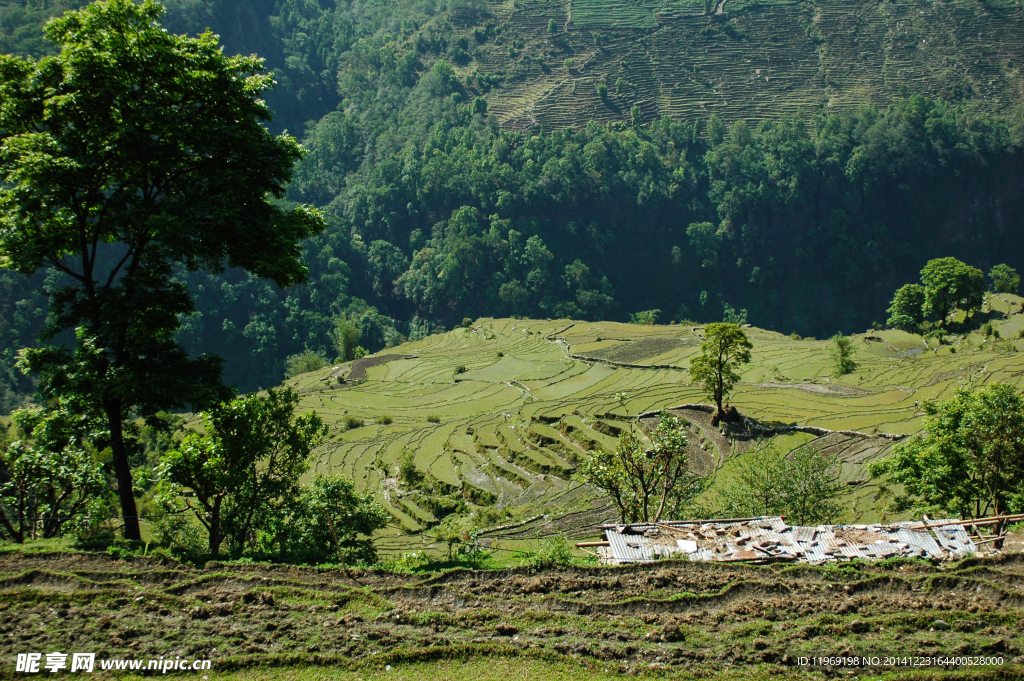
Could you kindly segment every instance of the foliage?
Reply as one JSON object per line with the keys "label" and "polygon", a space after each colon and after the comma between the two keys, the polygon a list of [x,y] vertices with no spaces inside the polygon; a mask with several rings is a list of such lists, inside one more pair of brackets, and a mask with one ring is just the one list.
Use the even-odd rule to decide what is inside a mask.
{"label": "foliage", "polygon": [[355,322],[345,317],[337,317],[335,321],[332,336],[339,361],[344,362],[355,360],[367,354],[365,349],[358,345],[361,335],[361,331]]}
{"label": "foliage", "polygon": [[787,454],[779,451],[771,440],[761,442],[751,451],[743,455],[738,462],[733,485],[719,491],[725,514],[736,517],[785,516],[790,524],[799,525],[831,524],[839,522],[844,512],[837,500],[845,490],[839,479],[840,461],[835,457],[814,446],[801,447]]}
{"label": "foliage", "polygon": [[[196,310],[185,287],[171,279],[176,262],[191,270],[221,271],[226,262],[287,286],[305,279],[297,242],[324,229],[320,215],[308,207],[285,210],[269,199],[281,198],[301,149],[291,137],[274,137],[260,124],[271,115],[260,96],[273,83],[257,58],[225,57],[211,33],[195,38],[173,36],[158,27],[163,8],[149,1],[137,6],[128,0],[103,0],[47,23],[46,36],[61,51],[38,62],[0,56],[0,127],[5,131],[0,148],[0,266],[28,274],[43,268],[56,272],[45,338],[78,328],[74,352],[54,347],[26,352],[24,366],[42,378],[43,385],[80,391],[106,419],[126,538],[140,538],[124,424],[133,410],[147,416],[164,409],[207,403],[224,393],[218,361],[210,357],[190,358],[173,338],[181,319]],[[73,379],[84,371],[94,379],[86,382]],[[55,397],[43,388],[42,399]]]}
{"label": "foliage", "polygon": [[21,544],[27,539],[58,537],[69,529],[76,534],[96,523],[90,516],[105,511],[104,503],[111,493],[105,472],[94,459],[94,444],[100,424],[99,419],[77,411],[73,398],[59,400],[49,407],[20,410],[14,413],[13,420],[23,437],[10,443],[0,443],[0,535]]}
{"label": "foliage", "polygon": [[319,370],[323,368],[328,364],[327,360],[318,354],[308,350],[302,353],[288,357],[285,363],[285,378],[291,378],[301,374]]}
{"label": "foliage", "polygon": [[929,261],[921,271],[921,280],[925,288],[924,310],[938,319],[940,327],[944,327],[950,312],[956,307],[968,313],[978,310],[982,306],[985,288],[982,270],[970,266],[952,257],[946,257]]}
{"label": "foliage", "polygon": [[451,563],[455,554],[455,547],[469,544],[475,539],[474,534],[476,526],[474,517],[470,514],[453,513],[447,516],[427,533],[437,541],[447,545],[447,560]]}
{"label": "foliage", "polygon": [[922,508],[930,512],[955,514],[963,518],[976,518],[1000,513],[1024,511],[1024,399],[1013,387],[1003,384],[994,384],[975,390],[959,389],[948,401],[923,403],[926,415],[923,432],[896,446],[893,456],[871,464],[870,471],[873,476],[887,475],[891,481],[904,484],[904,493],[896,499],[899,508]]}
{"label": "foliage", "polygon": [[631,314],[630,322],[631,324],[642,325],[655,325],[659,314],[662,311],[657,309],[652,309]]}
{"label": "foliage", "polygon": [[711,323],[704,328],[704,340],[701,345],[701,354],[692,358],[689,365],[691,381],[700,384],[702,391],[717,405],[718,413],[722,413],[723,404],[735,383],[739,381],[740,377],[736,370],[740,364],[749,363],[751,344],[742,330],[738,325],[725,323]]}
{"label": "foliage", "polygon": [[309,484],[305,485],[293,500],[286,501],[286,511],[276,535],[267,542],[275,549],[274,553],[290,563],[318,564],[339,561],[347,565],[357,563],[368,565],[378,562],[371,535],[386,526],[390,518],[383,506],[374,500],[372,491],[362,495],[355,491],[352,481],[346,477],[317,475]]}
{"label": "foliage", "polygon": [[[180,497],[180,504],[190,510],[207,531],[209,554],[219,555],[224,539],[229,539],[234,553],[255,546],[256,534],[274,523],[282,506],[298,494],[299,477],[306,472],[311,451],[326,436],[327,428],[316,414],[295,415],[298,396],[288,388],[283,391],[270,390],[265,396],[256,395],[244,396],[216,406],[202,415],[206,433],[189,433],[176,450],[165,455],[161,476],[169,485],[168,494]],[[192,496],[181,496],[187,490]]]}
{"label": "foliage", "polygon": [[407,449],[403,451],[400,461],[398,475],[401,481],[409,488],[416,488],[424,481],[424,475],[416,468],[415,461],[415,453],[411,450]]}
{"label": "foliage", "polygon": [[[659,308],[711,322],[725,299],[758,326],[818,337],[871,324],[897,287],[912,279],[931,254],[944,251],[978,264],[1018,257],[1021,205],[1012,189],[1024,170],[1018,122],[914,95],[883,109],[838,107],[794,118],[767,113],[755,128],[730,121],[664,118],[637,125],[629,104],[593,100],[603,120],[562,129],[510,130],[476,108],[502,101],[548,68],[520,43],[526,36],[476,2],[470,11],[413,0],[374,4],[168,0],[168,31],[195,35],[211,25],[229,54],[265,54],[278,86],[262,94],[275,115],[270,127],[302,136],[305,158],[296,168],[283,209],[302,201],[323,207],[329,227],[302,245],[309,286],[281,286],[233,267],[216,274],[176,267],[173,279],[187,288],[198,312],[183,318],[176,337],[191,355],[222,355],[225,380],[245,391],[279,382],[288,357],[310,351],[331,360],[338,355],[331,334],[337,316],[346,315],[360,326],[359,346],[372,353],[390,345],[378,331],[415,338],[453,327],[464,315],[627,320],[631,311]],[[14,407],[32,390],[29,381],[9,370],[16,350],[32,344],[47,310],[41,278],[0,286],[0,340],[0,401]],[[77,0],[13,6],[4,27],[13,54],[38,54],[38,22]],[[579,60],[579,35],[545,35],[543,22],[536,30],[558,50]],[[347,311],[354,304],[389,322],[373,331]],[[621,95],[634,87],[610,71],[601,84]],[[961,231],[943,228],[950,215],[966,215]],[[456,72],[452,64],[468,57],[476,62]]]}
{"label": "foliage", "polygon": [[351,415],[347,415],[342,421],[345,430],[350,430],[363,427],[365,424],[363,420]]}
{"label": "foliage", "polygon": [[622,522],[656,522],[667,515],[675,517],[705,488],[705,480],[690,470],[687,448],[688,440],[683,424],[676,417],[663,413],[656,428],[649,438],[649,445],[632,429],[621,433],[617,450],[612,454],[601,449],[580,465],[578,474],[581,480],[594,485],[608,494],[619,509]]}
{"label": "foliage", "polygon": [[920,325],[924,320],[924,309],[926,296],[925,287],[918,284],[906,284],[897,290],[888,311],[891,315],[887,323],[890,327],[913,333],[918,332]]}
{"label": "foliage", "polygon": [[994,291],[998,293],[1008,293],[1015,294],[1018,292],[1020,284],[1020,276],[1015,269],[1005,264],[997,264],[989,271],[988,276],[992,282]]}
{"label": "foliage", "polygon": [[564,535],[559,534],[552,537],[545,538],[541,543],[537,551],[531,558],[531,565],[538,570],[548,570],[571,566],[576,562],[571,545]]}
{"label": "foliage", "polygon": [[857,366],[852,357],[854,348],[851,339],[841,334],[836,334],[830,339],[831,345],[829,352],[833,367],[833,375],[839,377],[853,372]]}

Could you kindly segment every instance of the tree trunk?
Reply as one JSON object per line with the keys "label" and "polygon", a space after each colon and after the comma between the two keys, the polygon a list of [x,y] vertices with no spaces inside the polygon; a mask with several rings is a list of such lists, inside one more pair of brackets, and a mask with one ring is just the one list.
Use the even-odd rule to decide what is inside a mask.
{"label": "tree trunk", "polygon": [[220,509],[223,498],[221,495],[215,499],[210,517],[209,532],[209,550],[212,555],[219,555],[221,546],[225,538],[222,530]]}
{"label": "tree trunk", "polygon": [[124,528],[124,538],[130,540],[141,540],[141,534],[136,504],[133,492],[133,479],[124,440],[122,415],[120,403],[114,400],[105,402],[104,407],[110,429],[110,441]]}

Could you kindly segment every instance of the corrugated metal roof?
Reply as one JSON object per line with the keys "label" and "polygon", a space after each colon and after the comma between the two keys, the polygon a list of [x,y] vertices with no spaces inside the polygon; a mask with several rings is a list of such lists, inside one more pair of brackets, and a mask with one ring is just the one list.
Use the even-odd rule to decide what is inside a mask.
{"label": "corrugated metal roof", "polygon": [[882,559],[896,556],[915,557],[930,557],[942,560],[957,559],[976,553],[977,549],[962,525],[938,525],[953,520],[938,520],[925,529],[907,521],[885,525],[790,526],[779,516],[737,521],[675,521],[670,523],[626,525],[607,527],[605,531],[613,563],[647,562],[670,556],[685,556],[694,561],[794,560],[816,564],[835,560]]}

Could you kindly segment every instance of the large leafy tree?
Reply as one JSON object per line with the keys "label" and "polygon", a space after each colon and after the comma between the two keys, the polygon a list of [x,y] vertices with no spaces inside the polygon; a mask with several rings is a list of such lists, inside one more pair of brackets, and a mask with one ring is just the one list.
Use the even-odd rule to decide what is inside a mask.
{"label": "large leafy tree", "polygon": [[916,333],[924,320],[925,288],[919,284],[906,284],[897,290],[888,311],[891,315],[887,322],[890,327],[913,333]]}
{"label": "large leafy tree", "polygon": [[[235,549],[253,545],[254,530],[272,527],[285,505],[299,496],[299,479],[308,469],[308,460],[313,449],[327,433],[327,427],[315,413],[295,415],[298,398],[291,390],[279,391],[270,390],[266,396],[248,395],[217,406],[203,415],[207,432],[188,434],[177,449],[166,453],[161,473],[174,492],[191,491],[191,496],[181,496],[180,501],[207,530],[209,553],[218,554],[225,539],[230,538]],[[331,497],[330,486],[320,490]]]}
{"label": "large leafy tree", "polygon": [[44,336],[50,338],[77,328],[77,346],[87,342],[94,353],[55,347],[25,353],[25,366],[44,377],[43,385],[82,392],[103,416],[106,432],[99,439],[112,451],[126,538],[140,538],[129,457],[133,446],[124,433],[126,420],[189,404],[202,405],[224,397],[219,360],[211,357],[190,358],[174,340],[181,319],[195,310],[186,288],[171,278],[175,267],[220,271],[226,266],[239,267],[284,286],[303,281],[306,271],[299,258],[299,241],[323,229],[321,217],[310,209],[283,210],[272,198],[282,197],[301,149],[292,138],[271,136],[262,124],[270,115],[260,96],[273,83],[256,57],[226,57],[210,32],[195,38],[170,35],[159,27],[163,7],[150,1],[103,0],[49,22],[45,36],[59,48],[59,55],[36,62],[3,56],[0,65],[0,266],[29,274],[45,267],[59,274],[51,295],[51,314]]}
{"label": "large leafy tree", "polygon": [[657,426],[647,439],[631,429],[622,433],[616,452],[599,451],[580,467],[580,478],[608,493],[618,508],[623,522],[657,522],[667,513],[674,516],[684,509],[705,487],[706,480],[691,470],[687,448],[688,441],[684,427],[678,418],[663,413]]}
{"label": "large leafy tree", "polygon": [[896,447],[893,455],[870,466],[872,476],[888,475],[891,481],[904,484],[903,492],[896,500],[900,509],[919,507],[941,513],[953,513],[965,518],[976,518],[999,513],[1024,511],[1024,399],[1011,385],[995,384],[978,390],[959,389],[949,400],[937,403],[924,402],[926,415],[923,432]]}
{"label": "large leafy tree", "polygon": [[940,327],[944,327],[951,310],[958,308],[968,313],[978,310],[984,301],[985,284],[983,272],[952,257],[930,260],[921,271],[921,280],[925,288],[925,311],[933,315],[938,319]]}
{"label": "large leafy tree", "polygon": [[723,409],[723,403],[740,377],[736,370],[739,365],[749,363],[752,345],[739,325],[726,323],[712,323],[705,327],[705,339],[701,346],[701,353],[691,359],[689,368],[691,379],[694,383],[699,383],[706,395],[714,401],[721,416]]}
{"label": "large leafy tree", "polygon": [[1019,289],[1020,281],[1020,276],[1015,269],[1005,264],[998,264],[992,267],[988,275],[992,282],[994,291],[998,293],[1009,293],[1016,294]]}

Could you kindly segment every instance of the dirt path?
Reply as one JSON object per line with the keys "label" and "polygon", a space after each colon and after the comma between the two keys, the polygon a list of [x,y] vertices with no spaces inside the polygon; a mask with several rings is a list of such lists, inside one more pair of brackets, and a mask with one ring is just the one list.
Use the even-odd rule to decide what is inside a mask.
{"label": "dirt path", "polygon": [[[205,570],[147,561],[120,562],[103,555],[71,554],[32,556],[0,555],[0,656],[11,661],[19,651],[95,651],[98,657],[175,655],[213,658],[215,670],[242,666],[320,664],[358,666],[466,655],[515,655],[529,652],[596,663],[628,673],[661,669],[739,672],[762,664],[795,669],[800,655],[1001,656],[1004,672],[1021,671],[1024,660],[1024,555],[966,561],[943,570],[922,562],[835,565],[829,568],[708,564],[667,562],[656,565],[558,570],[536,574],[524,569],[486,572],[462,570],[436,575],[396,575],[380,572],[321,571],[287,566],[209,564]],[[884,669],[854,668],[842,673],[878,676]]]}

